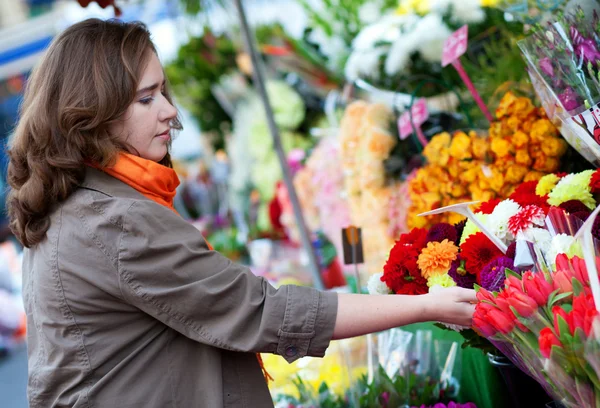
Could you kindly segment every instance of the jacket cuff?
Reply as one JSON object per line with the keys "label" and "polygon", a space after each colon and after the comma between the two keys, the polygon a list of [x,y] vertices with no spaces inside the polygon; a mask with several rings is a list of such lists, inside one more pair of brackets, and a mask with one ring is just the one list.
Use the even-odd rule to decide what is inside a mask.
{"label": "jacket cuff", "polygon": [[336,319],[338,302],[337,293],[333,292],[324,292],[309,288],[289,285],[286,307],[282,328],[278,331],[279,341],[276,353],[282,356],[290,363],[304,356],[323,357],[332,337]]}

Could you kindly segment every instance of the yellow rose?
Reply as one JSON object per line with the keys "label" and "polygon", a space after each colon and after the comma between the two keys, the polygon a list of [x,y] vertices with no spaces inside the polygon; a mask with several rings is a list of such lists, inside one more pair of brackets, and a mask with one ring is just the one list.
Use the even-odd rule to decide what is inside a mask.
{"label": "yellow rose", "polygon": [[566,152],[567,148],[566,142],[562,139],[557,138],[553,137],[554,138],[549,138],[545,140],[545,142],[541,144],[541,148],[544,153],[548,156],[555,157],[560,157]]}
{"label": "yellow rose", "polygon": [[528,168],[522,165],[514,165],[510,167],[506,170],[505,181],[506,183],[515,184],[520,183],[528,172]]}
{"label": "yellow rose", "polygon": [[517,149],[516,152],[515,159],[516,163],[526,166],[530,166],[532,162],[532,160],[527,150],[525,149]]}
{"label": "yellow rose", "polygon": [[512,152],[513,148],[509,141],[501,138],[493,138],[491,142],[491,150],[500,158],[504,157],[508,155]]}
{"label": "yellow rose", "polygon": [[471,159],[471,154],[470,150],[471,140],[468,135],[463,132],[456,132],[452,140],[450,147],[450,155],[454,158],[460,160]]}
{"label": "yellow rose", "polygon": [[525,133],[522,131],[519,131],[515,132],[511,139],[514,146],[518,149],[526,145],[529,141],[529,136]]}

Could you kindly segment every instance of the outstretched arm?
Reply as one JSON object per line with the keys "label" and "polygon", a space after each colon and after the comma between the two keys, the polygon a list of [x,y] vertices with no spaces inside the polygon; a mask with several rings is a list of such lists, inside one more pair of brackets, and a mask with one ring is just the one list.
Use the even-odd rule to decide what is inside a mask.
{"label": "outstretched arm", "polygon": [[400,295],[378,295],[338,294],[338,302],[337,317],[333,335],[334,340],[357,336],[417,322],[430,321],[436,321],[470,327],[476,299],[474,290],[456,287],[447,289],[431,294],[414,296]]}

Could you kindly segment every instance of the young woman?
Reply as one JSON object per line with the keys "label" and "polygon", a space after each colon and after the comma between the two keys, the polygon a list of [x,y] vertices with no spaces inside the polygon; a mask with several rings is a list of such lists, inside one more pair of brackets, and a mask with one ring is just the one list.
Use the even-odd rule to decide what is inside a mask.
{"label": "young woman", "polygon": [[24,246],[23,289],[28,321],[29,377],[28,395],[31,407],[159,407],[264,407],[273,405],[255,352],[278,353],[291,362],[305,355],[323,356],[331,340],[359,335],[419,321],[437,320],[469,327],[475,298],[473,291],[456,288],[435,295],[399,296],[339,295],[304,287],[284,286],[276,289],[243,267],[212,251],[198,231],[173,210],[172,204],[178,179],[171,167],[169,148],[173,130],[180,127],[161,66],[145,25],[92,19],[72,26],[55,39],[29,81],[15,137],[10,148],[9,182],[12,188],[8,200],[11,229]]}

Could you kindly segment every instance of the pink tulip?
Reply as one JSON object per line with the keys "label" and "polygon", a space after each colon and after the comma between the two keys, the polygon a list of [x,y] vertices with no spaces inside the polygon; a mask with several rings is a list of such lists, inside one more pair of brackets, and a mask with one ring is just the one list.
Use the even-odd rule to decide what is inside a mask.
{"label": "pink tulip", "polygon": [[559,270],[552,275],[554,289],[559,289],[560,293],[565,293],[573,291],[572,281],[571,280],[573,276],[568,270]]}

